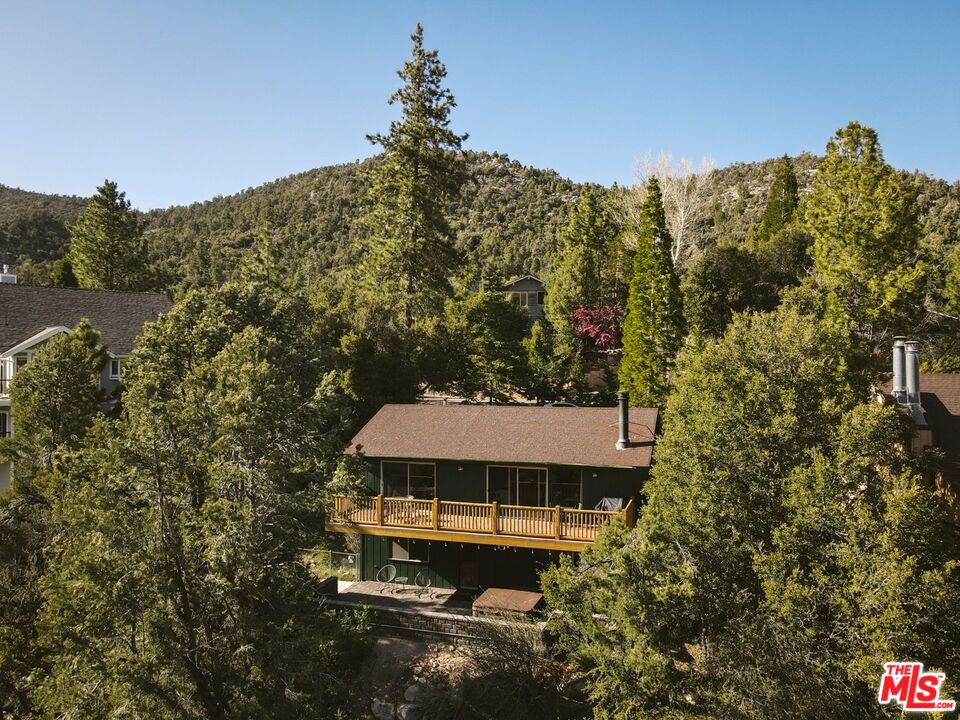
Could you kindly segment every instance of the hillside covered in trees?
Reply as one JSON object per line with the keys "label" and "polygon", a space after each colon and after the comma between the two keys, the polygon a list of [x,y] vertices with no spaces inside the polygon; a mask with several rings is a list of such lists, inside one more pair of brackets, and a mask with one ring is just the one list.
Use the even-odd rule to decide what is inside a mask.
{"label": "hillside covered in trees", "polygon": [[69,237],[65,224],[76,219],[86,204],[86,198],[25,191],[0,184],[0,261],[13,265],[20,258],[29,258],[35,262],[62,256]]}
{"label": "hillside covered in trees", "polygon": [[[301,280],[309,280],[326,271],[346,266],[356,259],[357,239],[351,225],[363,213],[364,196],[368,188],[365,170],[379,159],[375,157],[358,163],[324,167],[282,178],[239,193],[189,205],[153,210],[143,213],[151,255],[169,286],[219,284],[233,276],[240,258],[249,252],[263,232],[269,232],[280,255]],[[585,186],[562,178],[554,171],[528,167],[499,153],[466,152],[468,181],[450,214],[458,248],[479,263],[483,269],[502,277],[528,273],[549,275],[558,254],[562,231]],[[22,283],[49,284],[50,263],[65,253],[70,237],[64,225],[75,220],[87,202],[84,198],[24,191],[0,185],[0,260],[20,269]],[[706,176],[701,198],[691,219],[690,257],[695,257],[718,243],[740,245],[746,242],[749,228],[761,220],[777,159],[760,162],[740,163],[712,171]],[[952,245],[960,235],[960,187],[916,172],[913,177],[920,189],[921,221],[942,241]],[[791,158],[801,195],[809,191],[819,159],[810,154]],[[615,187],[602,191],[610,195],[624,190]]]}

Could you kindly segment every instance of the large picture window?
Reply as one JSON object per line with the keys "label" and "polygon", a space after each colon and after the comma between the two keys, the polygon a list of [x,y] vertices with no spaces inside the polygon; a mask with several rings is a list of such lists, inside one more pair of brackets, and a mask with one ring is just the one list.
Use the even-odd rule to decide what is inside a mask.
{"label": "large picture window", "polygon": [[502,504],[532,506],[545,506],[547,499],[547,472],[545,468],[537,468],[502,466],[488,466],[488,486],[487,490],[488,502],[495,501]]}
{"label": "large picture window", "polygon": [[432,499],[435,495],[435,465],[431,463],[422,463],[382,461],[381,465],[382,479],[382,494],[387,497],[411,497],[419,499]]}
{"label": "large picture window", "polygon": [[581,474],[579,469],[573,468],[551,468],[549,480],[549,505],[554,506],[558,505],[562,507],[577,508],[581,507],[582,502],[581,487]]}

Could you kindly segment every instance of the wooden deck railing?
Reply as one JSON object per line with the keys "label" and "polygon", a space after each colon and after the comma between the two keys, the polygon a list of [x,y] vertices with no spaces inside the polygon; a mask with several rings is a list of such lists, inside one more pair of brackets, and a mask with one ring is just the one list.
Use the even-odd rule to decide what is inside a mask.
{"label": "wooden deck railing", "polygon": [[599,511],[559,507],[542,507],[501,505],[497,503],[474,503],[434,499],[430,500],[377,496],[373,497],[351,497],[338,495],[333,498],[333,522],[339,524],[368,525],[441,531],[475,533],[585,542],[592,542],[601,528],[614,517],[621,516],[629,527],[634,526],[636,514],[633,498],[621,511]]}

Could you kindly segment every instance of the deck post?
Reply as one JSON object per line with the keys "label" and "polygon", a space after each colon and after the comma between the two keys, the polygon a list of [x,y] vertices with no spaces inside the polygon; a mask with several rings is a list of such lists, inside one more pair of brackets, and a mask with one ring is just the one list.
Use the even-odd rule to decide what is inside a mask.
{"label": "deck post", "polygon": [[440,502],[438,498],[434,497],[433,499],[432,512],[432,526],[434,530],[439,530],[440,508]]}
{"label": "deck post", "polygon": [[383,525],[383,495],[377,495],[375,499],[375,515],[376,523],[379,527]]}
{"label": "deck post", "polygon": [[491,533],[495,535],[498,534],[498,505],[497,501],[493,501],[490,506]]}
{"label": "deck post", "polygon": [[625,525],[629,528],[633,528],[635,524],[635,507],[634,498],[631,497],[623,511]]}
{"label": "deck post", "polygon": [[554,511],[554,536],[557,540],[561,539],[561,506],[556,505]]}

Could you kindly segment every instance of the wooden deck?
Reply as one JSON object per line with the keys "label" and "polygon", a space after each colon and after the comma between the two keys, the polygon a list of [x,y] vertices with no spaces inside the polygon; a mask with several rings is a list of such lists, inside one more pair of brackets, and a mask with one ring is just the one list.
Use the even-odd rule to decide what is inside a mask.
{"label": "wooden deck", "polygon": [[617,516],[623,517],[627,525],[632,527],[635,521],[635,510],[632,498],[622,511],[602,511],[571,508],[500,505],[496,503],[475,503],[376,496],[372,497],[351,497],[339,495],[334,497],[332,516],[327,523],[328,529],[374,535],[558,550],[579,551],[594,541],[599,530]]}

